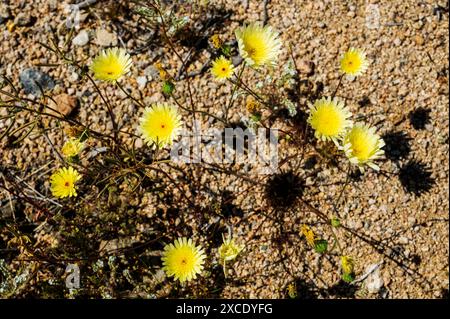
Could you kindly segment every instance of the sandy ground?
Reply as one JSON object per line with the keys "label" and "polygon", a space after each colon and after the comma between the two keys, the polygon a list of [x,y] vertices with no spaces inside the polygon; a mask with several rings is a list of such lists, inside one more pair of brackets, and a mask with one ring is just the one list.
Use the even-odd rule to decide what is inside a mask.
{"label": "sandy ground", "polygon": [[[232,265],[227,281],[213,292],[216,297],[287,298],[287,285],[295,282],[298,298],[448,298],[449,210],[448,137],[448,12],[438,9],[446,5],[445,1],[271,1],[268,5],[268,23],[280,32],[285,47],[279,63],[283,65],[289,58],[289,43],[296,61],[312,61],[315,65],[315,73],[307,78],[310,82],[324,84],[323,95],[331,95],[338,82],[338,58],[349,47],[364,48],[371,63],[366,74],[352,81],[345,80],[337,95],[344,99],[357,118],[376,126],[387,142],[385,159],[380,162],[381,172],[369,171],[359,178],[352,178],[336,208],[343,226],[337,231],[343,251],[356,259],[356,278],[361,278],[371,266],[378,265],[377,270],[367,279],[350,286],[340,281],[338,252],[335,248],[330,254],[321,255],[313,251],[300,234],[301,224],[309,224],[332,243],[330,231],[301,201],[306,201],[330,217],[336,215],[332,204],[339,195],[346,179],[346,161],[340,160],[337,167],[320,158],[309,149],[300,156],[288,141],[281,140],[280,158],[294,155],[280,167],[281,171],[304,180],[302,200],[297,199],[284,205],[270,201],[274,176],[249,175],[249,181],[226,172],[217,172],[193,165],[185,165],[183,174],[174,170],[170,173],[180,181],[191,178],[191,183],[182,183],[183,192],[206,210],[217,207],[225,217],[219,218],[213,214],[206,215],[188,208],[180,211],[175,223],[182,222],[195,239],[215,254],[218,243],[215,232],[231,225],[234,235],[247,246],[240,259]],[[48,43],[49,34],[56,31],[62,44],[65,17],[62,2],[47,0],[43,1],[3,1],[2,8],[8,7],[11,17],[0,24],[0,74],[10,77],[18,85],[21,72],[32,65],[58,62],[38,42]],[[70,47],[81,58],[93,57],[101,48],[95,38],[98,28],[114,33],[114,40],[133,54],[134,67],[123,85],[148,104],[163,99],[153,64],[160,60],[168,69],[176,71],[181,64],[165,50],[156,47],[144,48],[148,33],[134,18],[120,24],[91,13],[81,24],[77,34],[84,30],[90,34],[89,44]],[[67,67],[50,68],[38,67],[55,79],[54,95],[65,93],[80,99],[80,109],[76,117],[96,129],[108,133],[112,128],[101,101],[90,86]],[[24,177],[37,168],[47,164],[49,169],[57,160],[50,146],[42,136],[32,134],[16,148],[7,148],[4,140],[0,141],[3,165],[15,167]],[[232,86],[215,82],[209,73],[188,79],[198,108],[222,116],[221,106],[228,101]],[[264,15],[262,1],[211,1],[210,8],[223,7],[231,13],[222,27],[215,30],[225,40],[233,40],[233,30],[244,22],[261,21]],[[142,110],[118,91],[108,87],[108,93],[120,124],[126,131],[135,132]],[[137,214],[153,217],[158,206],[150,194],[140,201]],[[243,99],[238,99],[230,115],[230,121],[238,122],[247,116]],[[65,134],[50,120],[48,136],[55,145],[62,146]],[[7,22],[22,14],[33,16],[32,21],[8,29]],[[177,94],[187,103],[187,79],[176,83]],[[213,271],[205,279],[213,286],[217,279],[217,257],[210,260]],[[203,49],[188,70],[198,69],[209,56]],[[48,171],[37,183],[48,194]],[[246,81],[255,85],[262,77],[248,72]],[[221,126],[216,122],[202,117],[204,127]],[[146,76],[146,86],[138,88],[137,76]],[[175,202],[183,200],[179,189],[172,189]],[[10,124],[0,118],[0,133]],[[286,125],[278,120],[272,126],[282,128]],[[288,192],[296,192],[295,181],[288,188]],[[135,144],[143,149],[142,139]],[[186,115],[185,120],[188,124],[192,118]],[[183,55],[189,48],[180,48]],[[6,219],[6,204],[2,207]],[[413,113],[420,108],[426,111]],[[124,136],[124,143],[131,142]]]}

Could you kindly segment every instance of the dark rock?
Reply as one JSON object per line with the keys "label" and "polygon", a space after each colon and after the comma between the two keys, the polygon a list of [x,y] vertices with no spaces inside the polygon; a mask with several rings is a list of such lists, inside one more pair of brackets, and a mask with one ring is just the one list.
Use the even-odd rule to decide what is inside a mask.
{"label": "dark rock", "polygon": [[32,68],[24,69],[20,74],[19,78],[24,89],[26,94],[41,95],[41,90],[54,89],[55,84],[52,78],[47,74]]}

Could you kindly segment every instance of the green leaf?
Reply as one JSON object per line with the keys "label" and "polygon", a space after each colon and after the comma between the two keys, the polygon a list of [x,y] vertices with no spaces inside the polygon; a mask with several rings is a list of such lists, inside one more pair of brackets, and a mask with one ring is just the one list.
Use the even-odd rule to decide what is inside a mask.
{"label": "green leaf", "polygon": [[342,276],[342,280],[348,283],[350,283],[354,281],[355,280],[354,275],[353,273],[344,273]]}
{"label": "green leaf", "polygon": [[256,113],[251,115],[251,119],[255,122],[259,122],[261,120],[262,116],[262,114],[260,113]]}
{"label": "green leaf", "polygon": [[80,142],[85,142],[90,136],[88,129],[85,129],[82,133],[79,138]]}
{"label": "green leaf", "polygon": [[175,86],[172,82],[168,81],[165,81],[162,86],[162,90],[163,94],[168,95],[168,96],[171,95],[175,88]]}
{"label": "green leaf", "polygon": [[222,53],[226,56],[230,56],[231,54],[231,47],[228,45],[223,45],[222,49]]}
{"label": "green leaf", "polygon": [[338,227],[340,226],[340,220],[337,218],[332,218],[331,220],[331,224],[332,226],[337,228]]}
{"label": "green leaf", "polygon": [[322,239],[317,239],[319,240],[315,240],[314,245],[314,249],[319,253],[323,253],[327,251],[328,246],[328,242],[326,240]]}

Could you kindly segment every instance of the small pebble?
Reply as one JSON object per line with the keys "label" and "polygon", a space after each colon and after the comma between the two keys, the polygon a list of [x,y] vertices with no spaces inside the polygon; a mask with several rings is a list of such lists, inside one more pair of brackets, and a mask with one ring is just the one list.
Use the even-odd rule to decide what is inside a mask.
{"label": "small pebble", "polygon": [[420,35],[416,35],[414,38],[415,43],[420,46],[422,46],[425,42],[424,38],[422,38],[424,37]]}
{"label": "small pebble", "polygon": [[98,29],[96,32],[95,44],[106,47],[111,46],[116,46],[118,42],[117,37],[114,33],[111,33],[104,29]]}
{"label": "small pebble", "polygon": [[30,26],[33,22],[34,19],[28,14],[24,13],[19,13],[16,17],[14,21],[15,25],[23,27],[24,26]]}
{"label": "small pebble", "polygon": [[7,4],[1,3],[0,6],[0,24],[4,23],[9,19],[11,18],[11,12]]}
{"label": "small pebble", "polygon": [[147,79],[146,76],[140,76],[136,78],[137,84],[138,82],[138,87],[140,90],[144,89],[147,83]]}
{"label": "small pebble", "polygon": [[87,31],[86,30],[82,30],[73,38],[72,43],[77,46],[82,46],[86,45],[89,41],[89,35]]}
{"label": "small pebble", "polygon": [[57,116],[59,112],[65,116],[71,115],[70,114],[74,109],[77,106],[78,100],[77,98],[68,94],[63,93],[54,97],[53,96],[53,100],[50,100],[49,105],[51,109],[48,111],[51,113],[57,114]]}

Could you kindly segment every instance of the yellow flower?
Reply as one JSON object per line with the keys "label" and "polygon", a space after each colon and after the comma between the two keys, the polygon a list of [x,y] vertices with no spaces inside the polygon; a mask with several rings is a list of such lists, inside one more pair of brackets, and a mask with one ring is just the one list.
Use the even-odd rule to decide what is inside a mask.
{"label": "yellow flower", "polygon": [[76,189],[76,182],[81,179],[81,175],[72,167],[67,168],[62,168],[57,171],[50,176],[51,190],[53,196],[61,198],[68,197],[77,196]]}
{"label": "yellow flower", "polygon": [[288,283],[287,290],[288,296],[292,299],[296,299],[298,296],[297,288],[295,283],[290,283],[289,285]]}
{"label": "yellow flower", "polygon": [[355,124],[352,129],[347,132],[343,139],[341,148],[349,159],[351,163],[358,165],[361,171],[364,171],[364,164],[366,164],[370,167],[376,170],[380,168],[372,161],[383,155],[384,151],[380,149],[386,144],[375,132],[375,128],[371,128],[363,124]]}
{"label": "yellow flower", "polygon": [[315,247],[315,235],[313,231],[310,227],[306,225],[302,225],[301,230],[302,234],[304,235],[306,239],[308,244],[312,247]]}
{"label": "yellow flower", "polygon": [[274,65],[281,50],[281,42],[278,33],[274,31],[270,26],[263,27],[256,23],[236,29],[235,34],[238,42],[239,52],[242,58],[251,66],[258,67],[264,65]]}
{"label": "yellow flower", "polygon": [[352,121],[348,119],[351,115],[351,114],[341,101],[336,98],[332,100],[328,97],[315,101],[314,105],[310,105],[310,114],[307,121],[315,131],[315,137],[324,141],[331,140],[336,143],[339,138],[344,134],[347,128],[351,127]]}
{"label": "yellow flower", "polygon": [[6,24],[6,26],[9,32],[12,33],[14,30],[16,26],[14,22],[11,20],[9,20]]}
{"label": "yellow flower", "polygon": [[351,47],[343,56],[340,61],[340,68],[342,72],[351,76],[358,76],[362,74],[367,70],[369,63],[363,50],[356,49]]}
{"label": "yellow flower", "polygon": [[218,34],[215,34],[211,36],[209,40],[210,40],[211,43],[215,49],[219,49],[222,45],[222,42]]}
{"label": "yellow flower", "polygon": [[181,282],[189,281],[196,278],[197,274],[200,274],[203,269],[204,260],[206,257],[203,250],[200,246],[197,247],[193,244],[192,239],[178,238],[173,244],[165,245],[162,259],[163,263],[163,269],[169,277],[174,277],[174,280],[178,280]]}
{"label": "yellow flower", "polygon": [[342,256],[341,259],[341,264],[342,270],[344,274],[353,274],[354,270],[354,262],[352,257],[348,256]]}
{"label": "yellow flower", "polygon": [[130,56],[127,54],[125,49],[117,48],[111,48],[104,50],[99,54],[95,58],[90,66],[90,70],[94,73],[94,77],[99,80],[101,80],[109,82],[113,82],[118,80],[124,75],[130,71],[131,66],[132,62]]}
{"label": "yellow flower", "polygon": [[82,151],[84,147],[84,143],[79,140],[80,139],[74,138],[70,138],[72,139],[67,140],[63,146],[61,150],[64,156],[68,158],[70,158],[76,156]]}
{"label": "yellow flower", "polygon": [[219,80],[224,80],[228,79],[232,76],[234,71],[234,67],[231,61],[223,56],[220,56],[222,57],[216,59],[212,64],[211,72],[213,76]]}
{"label": "yellow flower", "polygon": [[162,64],[163,63],[158,62],[156,63],[155,64],[155,68],[158,70],[160,78],[164,81],[168,79],[169,78],[168,75],[167,71],[165,70]]}
{"label": "yellow flower", "polygon": [[223,263],[234,260],[242,250],[243,246],[236,244],[234,240],[230,237],[225,238],[223,234],[222,236],[223,240],[223,244],[219,247],[218,251],[221,262],[222,263]]}
{"label": "yellow flower", "polygon": [[260,104],[253,96],[249,95],[246,100],[246,108],[249,113],[253,115],[259,113],[261,106]]}
{"label": "yellow flower", "polygon": [[151,107],[145,108],[143,116],[139,119],[140,121],[139,130],[146,142],[150,145],[161,147],[172,144],[172,142],[179,132],[182,124],[180,115],[178,113],[176,108],[167,104],[156,104]]}

